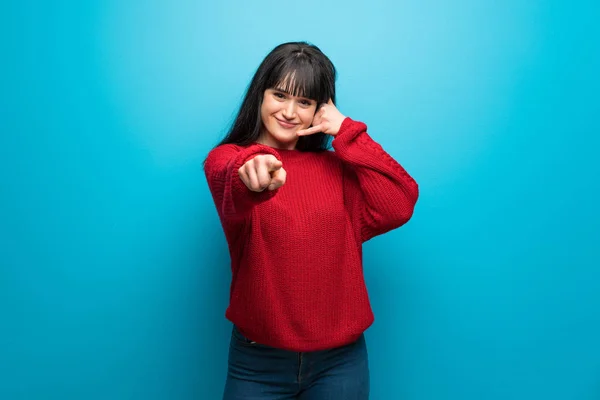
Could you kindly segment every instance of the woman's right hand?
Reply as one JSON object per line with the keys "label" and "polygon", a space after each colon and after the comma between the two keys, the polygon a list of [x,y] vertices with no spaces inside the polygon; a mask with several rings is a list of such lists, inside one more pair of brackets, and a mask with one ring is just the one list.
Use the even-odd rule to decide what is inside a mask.
{"label": "woman's right hand", "polygon": [[271,191],[283,186],[286,180],[286,172],[282,166],[282,162],[274,156],[270,154],[259,155],[247,161],[238,171],[240,178],[250,191],[261,192],[267,189]]}

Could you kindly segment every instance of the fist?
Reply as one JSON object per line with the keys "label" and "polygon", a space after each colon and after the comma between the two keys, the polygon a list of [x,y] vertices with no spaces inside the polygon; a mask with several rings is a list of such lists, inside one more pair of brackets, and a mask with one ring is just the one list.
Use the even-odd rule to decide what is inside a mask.
{"label": "fist", "polygon": [[284,185],[286,178],[286,172],[282,166],[282,162],[269,153],[264,155],[259,155],[249,160],[239,168],[238,173],[240,178],[250,191],[261,192],[267,189],[272,191]]}

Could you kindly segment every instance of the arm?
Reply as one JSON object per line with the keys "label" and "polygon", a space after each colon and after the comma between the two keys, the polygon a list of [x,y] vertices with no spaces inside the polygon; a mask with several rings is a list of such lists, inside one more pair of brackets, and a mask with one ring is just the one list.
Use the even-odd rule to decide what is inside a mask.
{"label": "arm", "polygon": [[345,194],[347,198],[353,205],[353,211],[358,215],[352,215],[359,223],[361,238],[363,242],[405,224],[412,216],[419,193],[417,184],[401,165],[396,161],[378,144],[366,132],[367,127],[364,123],[345,118],[332,144],[336,154],[344,163]]}
{"label": "arm", "polygon": [[204,168],[207,182],[219,215],[223,222],[230,221],[237,221],[246,217],[255,205],[270,199],[277,191],[266,190],[261,192],[256,192],[249,190],[240,177],[238,173],[239,168],[247,161],[261,154],[271,154],[281,161],[280,156],[273,148],[259,144],[254,144],[244,148],[236,145],[226,144],[213,149],[209,154],[205,162]]}

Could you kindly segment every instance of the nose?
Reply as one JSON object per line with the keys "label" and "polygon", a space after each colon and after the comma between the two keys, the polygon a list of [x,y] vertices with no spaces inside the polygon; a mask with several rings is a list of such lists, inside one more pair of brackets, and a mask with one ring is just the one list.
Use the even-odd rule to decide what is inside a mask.
{"label": "nose", "polygon": [[283,117],[287,119],[293,119],[295,114],[296,108],[295,102],[289,100],[283,108],[282,113]]}

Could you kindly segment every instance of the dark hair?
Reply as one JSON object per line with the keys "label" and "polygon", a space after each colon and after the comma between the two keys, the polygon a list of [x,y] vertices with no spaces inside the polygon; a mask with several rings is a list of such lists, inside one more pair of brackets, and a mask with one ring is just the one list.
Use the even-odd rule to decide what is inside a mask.
{"label": "dark hair", "polygon": [[[295,96],[304,97],[317,101],[318,105],[325,103],[330,99],[335,103],[335,89],[336,71],[334,65],[317,46],[304,42],[290,42],[278,45],[267,55],[258,68],[247,89],[242,103],[234,123],[226,136],[218,145],[229,144],[247,145],[258,140],[261,133],[262,122],[260,111],[265,90],[278,87]],[[295,148],[302,151],[315,151],[326,150],[329,144],[329,135],[320,132],[312,135],[300,136]]]}

